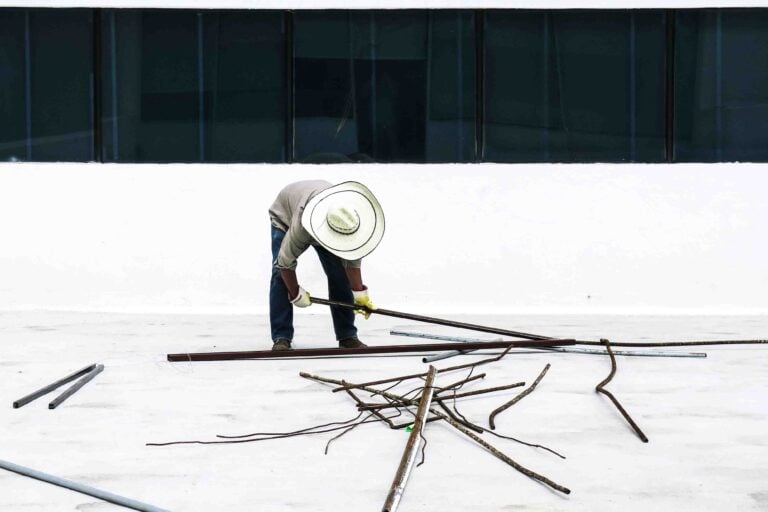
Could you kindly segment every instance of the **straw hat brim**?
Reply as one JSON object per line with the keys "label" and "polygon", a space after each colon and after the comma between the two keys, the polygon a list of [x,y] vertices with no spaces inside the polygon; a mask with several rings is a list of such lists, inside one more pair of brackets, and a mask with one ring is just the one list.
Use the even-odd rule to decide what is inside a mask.
{"label": "straw hat brim", "polygon": [[[302,225],[315,241],[334,255],[346,260],[358,260],[370,254],[379,244],[385,231],[385,224],[383,211],[380,204],[371,191],[361,183],[349,181],[331,187],[320,192],[310,199],[303,211],[301,221]],[[328,224],[326,218],[329,207],[342,204],[355,210],[359,216],[359,227],[353,234],[343,234],[333,230]]]}

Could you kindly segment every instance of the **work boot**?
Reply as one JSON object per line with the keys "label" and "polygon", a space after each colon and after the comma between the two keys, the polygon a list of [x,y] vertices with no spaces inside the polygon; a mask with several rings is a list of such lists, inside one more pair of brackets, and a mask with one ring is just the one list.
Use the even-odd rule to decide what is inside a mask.
{"label": "work boot", "polygon": [[291,350],[292,349],[290,340],[283,338],[279,338],[273,343],[272,350],[277,351]]}
{"label": "work boot", "polygon": [[360,341],[357,336],[353,336],[340,340],[339,341],[339,348],[360,348],[367,347],[367,345]]}

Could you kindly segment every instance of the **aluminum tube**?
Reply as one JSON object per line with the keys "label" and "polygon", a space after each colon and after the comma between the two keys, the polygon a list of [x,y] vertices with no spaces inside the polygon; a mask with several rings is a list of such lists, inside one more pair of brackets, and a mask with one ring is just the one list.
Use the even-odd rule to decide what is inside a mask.
{"label": "aluminum tube", "polygon": [[96,367],[96,364],[92,364],[48,385],[36,391],[13,402],[13,408],[19,408],[36,399],[54,390],[59,387],[88,373]]}
{"label": "aluminum tube", "polygon": [[126,498],[79,483],[74,482],[15,464],[6,461],[0,460],[0,468],[25,476],[55,485],[84,494],[118,505],[124,507],[143,512],[170,512],[166,509],[163,509],[131,499]]}
{"label": "aluminum tube", "polygon": [[411,471],[417,457],[422,440],[422,433],[431,403],[434,389],[433,383],[438,370],[433,366],[430,366],[425,382],[424,389],[422,393],[413,428],[410,435],[399,466],[383,508],[381,512],[395,512],[398,507],[406,486]]}
{"label": "aluminum tube", "polygon": [[54,409],[66,400],[104,370],[104,365],[99,364],[90,372],[83,377],[48,404],[49,409]]}
{"label": "aluminum tube", "polygon": [[[693,352],[656,351],[658,350],[645,351],[631,350],[622,351],[613,350],[614,355],[645,357],[673,357],[702,358],[707,357],[707,353]],[[393,335],[467,343],[477,343],[487,341],[501,341],[501,339],[485,340],[477,338],[471,338],[454,336],[438,335],[391,330],[389,334]],[[571,353],[592,354],[605,355],[606,351],[597,349],[593,349],[574,347],[554,347],[536,346],[535,350],[541,350]],[[464,351],[452,351],[425,357],[421,360],[425,363],[443,359],[470,352],[470,350]]]}

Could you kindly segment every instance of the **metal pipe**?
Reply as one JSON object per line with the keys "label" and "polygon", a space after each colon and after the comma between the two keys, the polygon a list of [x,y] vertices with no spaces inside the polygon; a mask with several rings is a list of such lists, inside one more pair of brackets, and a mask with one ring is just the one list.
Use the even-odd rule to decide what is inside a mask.
{"label": "metal pipe", "polygon": [[515,337],[532,340],[550,340],[555,339],[550,337],[504,329],[453,321],[449,320],[401,312],[378,308],[376,309],[369,309],[361,306],[320,298],[312,297],[311,300],[314,303],[356,310],[364,310],[368,312],[381,315],[423,322],[476,331]]}
{"label": "metal pipe", "polygon": [[160,508],[131,499],[123,497],[82,484],[71,481],[5,461],[0,460],[0,468],[25,476],[55,485],[97,498],[120,506],[144,512],[169,512],[168,510]]}
{"label": "metal pipe", "polygon": [[406,484],[418,454],[422,439],[422,433],[431,403],[433,394],[433,384],[437,371],[434,366],[430,366],[413,425],[414,425],[407,442],[403,455],[384,505],[381,512],[396,512],[405,489]]}
{"label": "metal pipe", "polygon": [[48,404],[48,408],[52,410],[57,407],[94,378],[103,371],[104,365],[99,364],[94,369],[79,380],[60,395]]}
{"label": "metal pipe", "polygon": [[192,353],[168,354],[166,359],[171,362],[214,361],[247,359],[280,358],[311,356],[356,355],[384,353],[425,352],[449,350],[461,347],[469,349],[521,347],[564,345],[573,345],[575,340],[556,340],[534,341],[524,340],[496,342],[487,342],[472,344],[448,343],[401,345],[379,346],[372,346],[357,348],[321,348],[280,350]]}
{"label": "metal pipe", "polygon": [[13,402],[13,408],[19,408],[67,383],[72,381],[92,371],[97,365],[94,363],[48,385]]}
{"label": "metal pipe", "polygon": [[[613,351],[614,355],[646,357],[674,357],[703,358],[707,357],[707,353],[697,352],[644,351],[630,351]],[[472,338],[442,335],[437,335],[426,333],[418,333],[394,330],[390,330],[390,334],[400,336],[447,341],[466,342],[482,342],[487,340],[477,338]],[[537,350],[571,353],[605,355],[606,351],[602,350],[574,347],[565,348],[555,347],[533,347]],[[421,360],[425,363],[447,358],[470,352],[469,350],[464,350],[460,351],[452,351],[425,357]],[[487,341],[502,341],[501,337]]]}

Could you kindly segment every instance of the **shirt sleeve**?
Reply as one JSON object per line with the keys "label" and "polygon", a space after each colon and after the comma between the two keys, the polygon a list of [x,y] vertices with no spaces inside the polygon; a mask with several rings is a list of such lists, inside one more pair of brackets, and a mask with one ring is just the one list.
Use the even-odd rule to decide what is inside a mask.
{"label": "shirt sleeve", "polygon": [[361,259],[353,260],[347,260],[341,259],[342,264],[344,268],[361,268]]}
{"label": "shirt sleeve", "polygon": [[299,256],[305,252],[311,243],[311,239],[308,234],[301,233],[302,229],[292,226],[286,233],[281,245],[275,265],[279,269],[295,270],[297,266],[297,260]]}

